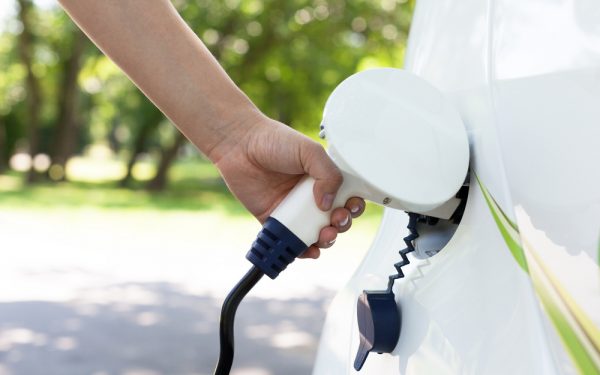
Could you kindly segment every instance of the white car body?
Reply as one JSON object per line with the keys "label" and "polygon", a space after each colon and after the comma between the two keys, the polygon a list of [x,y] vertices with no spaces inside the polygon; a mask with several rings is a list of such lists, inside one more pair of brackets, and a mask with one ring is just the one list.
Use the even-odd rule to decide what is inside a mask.
{"label": "white car body", "polygon": [[[411,258],[411,264],[404,268],[406,277],[397,281],[393,289],[402,312],[402,331],[393,354],[370,354],[360,374],[599,374],[600,366],[600,2],[593,0],[461,0],[419,0],[415,11],[404,68],[434,84],[458,107],[469,134],[471,149],[470,191],[464,216],[453,238],[438,254],[426,259]],[[313,374],[355,374],[353,363],[359,340],[356,319],[356,300],[363,290],[384,289],[406,235],[406,213],[387,209],[375,241],[358,269],[330,306]]]}

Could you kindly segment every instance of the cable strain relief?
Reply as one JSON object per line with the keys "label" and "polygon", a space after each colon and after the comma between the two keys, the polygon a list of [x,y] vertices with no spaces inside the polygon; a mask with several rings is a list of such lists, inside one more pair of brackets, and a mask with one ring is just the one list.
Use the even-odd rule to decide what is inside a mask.
{"label": "cable strain relief", "polygon": [[275,279],[283,270],[309,247],[284,225],[273,217],[269,217],[263,225],[262,229],[257,236],[246,256],[246,258],[271,279]]}

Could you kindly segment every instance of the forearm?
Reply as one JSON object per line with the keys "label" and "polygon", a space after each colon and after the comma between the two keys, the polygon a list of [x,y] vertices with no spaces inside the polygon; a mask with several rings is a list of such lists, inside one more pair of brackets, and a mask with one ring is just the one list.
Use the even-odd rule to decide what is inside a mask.
{"label": "forearm", "polygon": [[161,110],[202,152],[213,160],[219,159],[228,142],[236,142],[232,134],[243,134],[245,128],[261,114],[242,91],[238,89],[205,46],[181,18],[169,0],[60,0],[61,4],[75,21],[103,52],[113,60],[131,79]]}

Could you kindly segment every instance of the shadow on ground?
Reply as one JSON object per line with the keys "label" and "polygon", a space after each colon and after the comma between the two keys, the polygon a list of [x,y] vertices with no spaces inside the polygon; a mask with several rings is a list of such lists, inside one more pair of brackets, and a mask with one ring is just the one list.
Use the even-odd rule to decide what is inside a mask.
{"label": "shadow on ground", "polygon": [[[160,283],[144,284],[132,283],[89,291],[84,299],[67,303],[51,302],[14,302],[0,303],[0,375],[122,375],[211,374],[218,355],[218,322],[221,300],[208,296],[190,295],[172,284]],[[250,297],[243,301],[238,312],[236,324],[236,355],[233,374],[259,375],[268,374],[308,374],[311,370],[319,334],[325,317],[325,308],[332,296],[331,292],[323,291],[311,299],[267,300]]]}

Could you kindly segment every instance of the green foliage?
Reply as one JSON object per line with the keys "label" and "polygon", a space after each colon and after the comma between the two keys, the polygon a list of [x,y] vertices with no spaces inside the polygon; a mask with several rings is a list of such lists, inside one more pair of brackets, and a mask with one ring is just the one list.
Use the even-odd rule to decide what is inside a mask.
{"label": "green foliage", "polygon": [[176,2],[183,16],[208,46],[234,80],[265,113],[298,129],[317,131],[324,104],[331,90],[346,77],[360,69],[375,66],[401,66],[411,13],[410,5],[393,0],[385,1],[304,0],[286,1],[271,0],[261,1],[222,1],[199,0]]}
{"label": "green foliage", "polygon": [[[317,132],[323,106],[332,89],[346,77],[359,70],[375,66],[402,66],[413,3],[405,0],[293,0],[289,1],[269,0],[173,0],[174,4],[191,27],[202,39],[232,78],[266,114],[314,136]],[[135,159],[140,153],[150,154],[155,161],[162,151],[173,143],[175,131],[158,111],[111,62],[86,40],[85,48],[76,56],[80,62],[76,69],[76,125],[67,131],[77,131],[75,153],[82,153],[98,144],[108,146],[118,157]],[[64,129],[59,132],[60,114],[64,110],[65,79],[71,68],[69,62],[80,34],[76,27],[59,7],[39,9],[33,2],[29,32],[33,35],[33,71],[40,84],[41,95],[39,137],[39,152],[52,155],[52,149],[61,144],[56,137],[65,137]],[[28,143],[26,95],[26,69],[19,56],[19,36],[24,26],[16,18],[0,33],[0,157],[0,163],[18,150],[25,150]]]}

